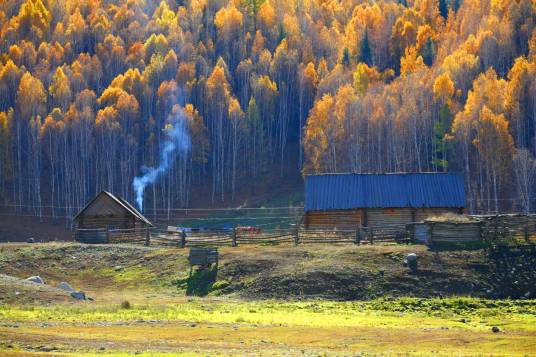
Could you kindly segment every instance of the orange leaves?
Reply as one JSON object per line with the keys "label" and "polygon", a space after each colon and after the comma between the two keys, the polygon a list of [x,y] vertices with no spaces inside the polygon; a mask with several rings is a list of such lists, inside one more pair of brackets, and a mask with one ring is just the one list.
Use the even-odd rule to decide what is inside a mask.
{"label": "orange leaves", "polygon": [[42,83],[39,79],[34,77],[27,71],[22,77],[19,86],[17,100],[19,113],[23,120],[28,120],[38,115],[43,115],[46,108],[46,92]]}
{"label": "orange leaves", "polygon": [[215,66],[210,76],[207,81],[207,87],[209,95],[213,100],[217,100],[226,101],[230,95],[230,91],[229,84],[227,81],[224,68],[220,66]]}
{"label": "orange leaves", "polygon": [[23,35],[29,35],[29,39],[39,42],[45,35],[49,29],[50,23],[52,19],[52,16],[42,1],[43,0],[27,0],[21,7],[18,15],[16,19],[14,17],[13,22],[17,25],[19,33]]}
{"label": "orange leaves", "polygon": [[229,6],[222,8],[216,13],[214,18],[214,22],[218,30],[220,35],[224,38],[225,41],[229,41],[232,37],[237,35],[242,29],[243,23],[243,14],[230,2]]}
{"label": "orange leaves", "polygon": [[52,81],[49,87],[49,93],[52,97],[56,105],[60,106],[62,110],[66,110],[70,102],[72,95],[70,80],[65,74],[61,67],[58,67],[52,79]]}
{"label": "orange leaves", "polygon": [[497,177],[499,179],[508,173],[514,152],[514,144],[513,139],[509,132],[509,124],[506,118],[503,114],[496,114],[486,106],[483,106],[479,116],[477,136],[473,141],[473,145],[477,148],[480,155],[491,170],[490,174]]}
{"label": "orange leaves", "polygon": [[189,124],[190,134],[192,142],[192,159],[199,164],[203,164],[208,162],[208,154],[210,145],[207,134],[207,129],[204,123],[203,119],[195,107],[191,104],[185,104],[187,105],[183,108],[183,112],[187,119]]}
{"label": "orange leaves", "polygon": [[417,51],[414,46],[409,46],[411,47],[406,48],[404,57],[401,58],[400,72],[403,77],[415,72],[417,72],[426,68],[422,56],[418,55]]}
{"label": "orange leaves", "polygon": [[444,74],[439,75],[434,82],[433,86],[433,90],[435,99],[443,103],[448,103],[454,94],[454,84],[447,73],[442,73]]}
{"label": "orange leaves", "polygon": [[108,106],[103,109],[99,110],[96,117],[96,123],[97,127],[105,127],[109,130],[113,130],[119,128],[119,124],[117,123],[118,115],[118,111],[114,107]]}
{"label": "orange leaves", "polygon": [[310,113],[307,123],[304,140],[304,149],[307,154],[307,161],[304,167],[304,173],[315,172],[321,172],[324,164],[324,156],[328,148],[329,142],[327,134],[328,125],[330,124],[328,119],[333,109],[335,101],[331,95],[325,94],[320,100],[316,102]]}
{"label": "orange leaves", "polygon": [[276,14],[274,9],[268,0],[259,8],[257,15],[257,21],[262,30],[267,30],[271,29],[275,26],[276,20]]}

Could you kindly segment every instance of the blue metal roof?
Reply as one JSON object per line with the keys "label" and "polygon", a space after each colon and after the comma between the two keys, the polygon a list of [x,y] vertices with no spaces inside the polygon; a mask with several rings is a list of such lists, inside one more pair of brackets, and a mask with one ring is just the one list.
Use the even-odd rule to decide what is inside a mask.
{"label": "blue metal roof", "polygon": [[399,173],[377,174],[350,174],[333,174],[309,175],[305,177],[305,211],[363,208],[401,208],[405,207],[416,208],[465,208],[465,193],[463,176],[459,173]]}

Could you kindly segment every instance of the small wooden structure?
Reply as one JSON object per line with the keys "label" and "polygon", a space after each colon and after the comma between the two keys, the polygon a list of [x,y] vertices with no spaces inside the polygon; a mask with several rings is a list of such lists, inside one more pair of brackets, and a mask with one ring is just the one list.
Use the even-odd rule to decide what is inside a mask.
{"label": "small wooden structure", "polygon": [[482,223],[478,221],[466,222],[443,222],[425,221],[425,224],[429,226],[429,234],[428,245],[433,246],[442,246],[465,245],[473,245],[482,242]]}
{"label": "small wooden structure", "polygon": [[482,236],[483,226],[481,221],[465,221],[461,222],[457,221],[437,221],[425,220],[427,221],[408,224],[406,228],[412,242],[424,244],[431,246],[444,247],[453,246],[474,245],[482,242]]}
{"label": "small wooden structure", "polygon": [[153,226],[151,222],[125,200],[106,191],[102,191],[90,201],[86,205],[73,219],[75,227],[75,239],[82,242],[89,243],[105,243],[109,241],[108,232],[112,230],[139,229],[138,232],[143,232],[143,228],[148,228]]}
{"label": "small wooden structure", "polygon": [[201,269],[208,268],[212,263],[218,265],[218,261],[219,257],[218,249],[215,247],[196,247],[194,248],[190,248],[188,259],[190,264],[191,268],[196,265],[201,267]]}
{"label": "small wooden structure", "polygon": [[305,215],[304,224],[306,229],[323,229],[354,230],[358,227],[394,227],[405,232],[405,224],[422,221],[428,217],[439,215],[450,212],[461,213],[465,206],[465,196],[463,176],[456,173],[398,173],[376,174],[333,174],[309,175],[305,177]]}

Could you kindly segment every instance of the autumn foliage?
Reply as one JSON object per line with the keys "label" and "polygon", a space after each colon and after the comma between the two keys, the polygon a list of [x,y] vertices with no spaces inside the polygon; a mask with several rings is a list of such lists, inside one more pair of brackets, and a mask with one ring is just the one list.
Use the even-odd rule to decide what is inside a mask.
{"label": "autumn foliage", "polygon": [[[188,206],[192,187],[200,183],[210,188],[211,202],[233,200],[239,183],[279,174],[290,156],[300,157],[296,169],[305,173],[331,172],[464,171],[470,210],[529,209],[536,150],[536,4],[530,0],[401,0],[397,1],[245,0],[161,0],[4,0],[0,4],[0,200],[39,212],[41,206],[78,207],[99,190],[108,189],[132,200],[132,180],[145,166],[156,166],[170,117],[184,116],[192,141],[191,151],[176,158],[172,169],[147,192],[148,207]],[[521,199],[514,207],[509,198]]]}

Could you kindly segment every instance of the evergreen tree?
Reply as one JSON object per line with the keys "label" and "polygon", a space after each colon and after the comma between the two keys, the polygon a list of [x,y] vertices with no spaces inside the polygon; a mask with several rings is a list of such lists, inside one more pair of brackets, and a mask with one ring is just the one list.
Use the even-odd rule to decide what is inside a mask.
{"label": "evergreen tree", "polygon": [[439,11],[441,16],[445,19],[448,17],[448,6],[446,0],[439,0]]}
{"label": "evergreen tree", "polygon": [[448,105],[444,104],[441,108],[439,114],[439,120],[434,124],[433,131],[433,144],[435,148],[433,155],[432,165],[439,171],[448,171],[449,158],[451,150],[449,143],[445,137],[450,130],[453,116]]}
{"label": "evergreen tree", "polygon": [[451,9],[455,12],[457,12],[460,6],[460,0],[452,0],[451,5]]}
{"label": "evergreen tree", "polygon": [[365,30],[362,41],[361,42],[359,48],[359,53],[358,62],[363,62],[367,64],[368,66],[372,66],[373,64],[372,51],[370,45],[369,37],[368,32],[368,28],[365,28]]}
{"label": "evergreen tree", "polygon": [[423,59],[424,63],[428,66],[430,66],[433,64],[435,57],[435,46],[434,42],[432,38],[428,38],[421,52]]}
{"label": "evergreen tree", "polygon": [[349,51],[347,47],[345,47],[343,51],[342,57],[341,60],[341,64],[345,65],[343,66],[348,66],[350,63],[350,55]]}

